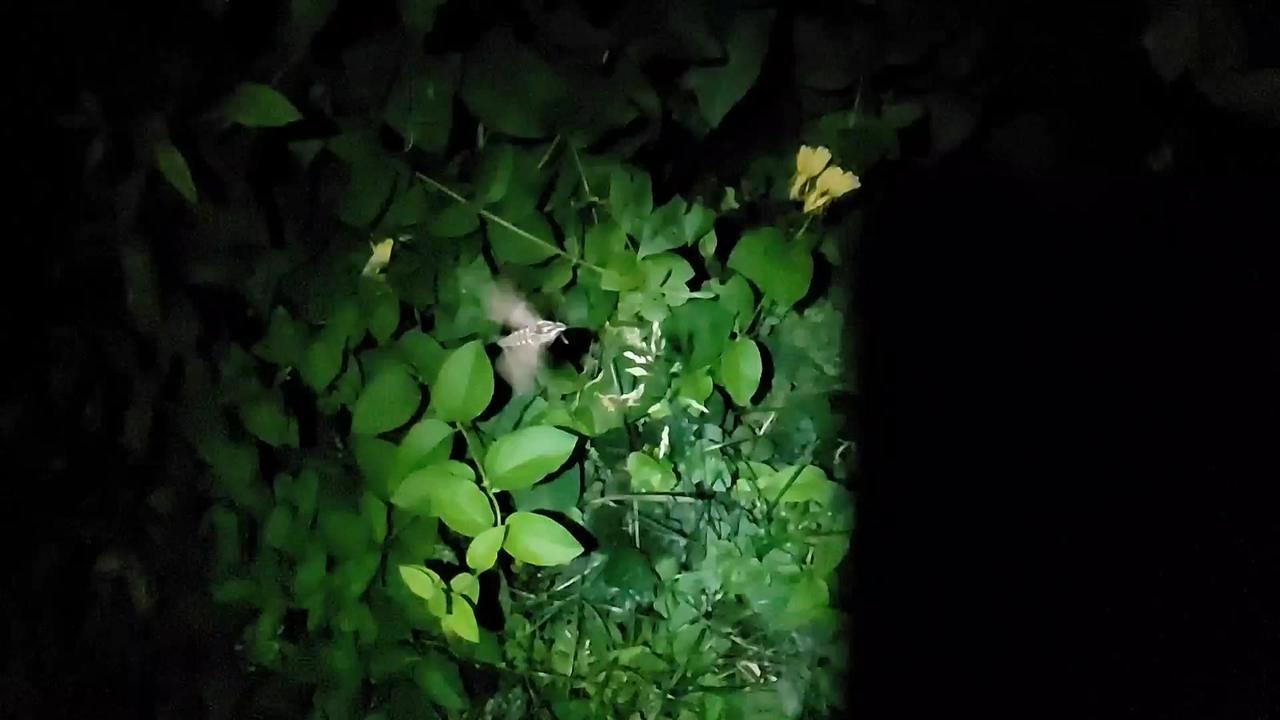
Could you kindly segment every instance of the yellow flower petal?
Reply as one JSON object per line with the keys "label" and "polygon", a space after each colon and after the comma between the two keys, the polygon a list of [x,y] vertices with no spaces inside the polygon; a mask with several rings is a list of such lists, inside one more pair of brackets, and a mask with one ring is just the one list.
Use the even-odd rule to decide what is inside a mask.
{"label": "yellow flower petal", "polygon": [[861,186],[858,177],[851,172],[842,170],[836,166],[832,166],[821,173],[817,178],[816,189],[821,192],[831,195],[833,198],[837,198]]}
{"label": "yellow flower petal", "polygon": [[363,271],[363,275],[374,275],[386,267],[389,262],[394,240],[389,237],[381,242],[376,244],[371,243],[372,253]]}
{"label": "yellow flower petal", "polygon": [[832,154],[826,147],[819,147],[815,148],[802,145],[796,156],[796,175],[804,180],[818,176],[831,160]]}
{"label": "yellow flower petal", "polygon": [[809,192],[805,199],[803,211],[808,214],[814,214],[819,212],[827,206],[833,200],[832,196],[815,188]]}

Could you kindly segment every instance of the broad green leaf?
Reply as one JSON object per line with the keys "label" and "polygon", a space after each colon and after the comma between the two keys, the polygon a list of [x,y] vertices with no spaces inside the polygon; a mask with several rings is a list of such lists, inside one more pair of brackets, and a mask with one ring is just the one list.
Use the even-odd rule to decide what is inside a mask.
{"label": "broad green leaf", "polygon": [[479,630],[472,606],[468,600],[460,595],[455,595],[450,613],[442,621],[443,627],[457,635],[463,639],[473,643],[479,642]]}
{"label": "broad green leaf", "polygon": [[692,245],[712,229],[715,217],[712,212],[700,204],[687,205],[682,198],[676,197],[653,213],[643,225],[641,230],[638,257],[642,258],[669,250]]}
{"label": "broad green leaf", "polygon": [[361,515],[344,510],[322,510],[319,515],[318,528],[330,551],[337,557],[347,559],[363,555],[370,544],[370,535],[367,522]]}
{"label": "broad green leaf", "polygon": [[731,343],[722,358],[719,369],[719,379],[735,403],[741,406],[749,405],[751,398],[759,387],[763,367],[760,349],[751,338],[742,337]]}
{"label": "broad green leaf", "polygon": [[567,530],[554,520],[538,514],[519,511],[509,516],[507,523],[508,531],[503,546],[506,551],[519,561],[538,566],[552,566],[566,564],[583,553],[583,547]]}
{"label": "broad green leaf", "polygon": [[[557,254],[557,247],[553,230],[547,220],[540,212],[532,211],[517,219],[505,218],[509,222],[523,232],[517,232],[502,224],[486,220],[487,233],[494,255],[502,262],[517,265],[535,265]],[[532,241],[528,235],[538,239]]]}
{"label": "broad green leaf", "polygon": [[805,296],[809,289],[813,274],[813,260],[809,250],[800,244],[788,243],[780,230],[772,226],[749,231],[743,234],[730,256],[727,266],[736,270],[754,283],[765,294],[784,308],[788,308]]}
{"label": "broad green leaf", "polygon": [[581,491],[581,466],[576,464],[571,466],[550,482],[542,483],[528,489],[512,491],[511,495],[517,510],[531,511],[538,510],[548,510],[567,513],[577,507]]}
{"label": "broad green leaf", "polygon": [[618,223],[609,219],[604,219],[599,223],[590,227],[586,232],[584,246],[584,257],[586,261],[601,266],[607,266],[616,254],[626,249],[627,245],[626,234]]}
{"label": "broad green leaf", "polygon": [[365,486],[382,497],[387,497],[394,489],[391,485],[396,456],[396,446],[388,441],[372,436],[354,436],[351,441],[353,453],[364,480]]}
{"label": "broad green leaf", "polygon": [[506,194],[511,181],[514,164],[514,152],[509,144],[496,143],[486,147],[482,155],[476,172],[475,185],[473,196],[475,202],[488,205],[500,201]]}
{"label": "broad green leaf", "polygon": [[302,118],[300,114],[290,101],[270,86],[256,83],[241,83],[224,103],[222,110],[227,123],[238,123],[247,127],[274,127],[286,125]]}
{"label": "broad green leaf", "polygon": [[713,389],[713,382],[705,367],[697,369],[686,370],[682,372],[676,383],[677,397],[686,398],[700,404],[705,404]]}
{"label": "broad green leaf", "polygon": [[625,592],[634,599],[641,601],[651,600],[659,578],[654,571],[648,557],[643,553],[628,545],[624,545],[609,549],[608,559],[604,567],[602,576],[606,584],[611,588]]}
{"label": "broad green leaf", "polygon": [[541,138],[551,136],[569,103],[570,89],[542,57],[516,40],[509,29],[499,28],[491,31],[468,53],[462,78],[460,95],[472,114],[494,131],[518,138]]}
{"label": "broad green leaf", "polygon": [[386,504],[374,494],[370,492],[365,492],[361,500],[361,511],[369,525],[374,543],[380,546],[385,541],[388,529]]}
{"label": "broad green leaf", "polygon": [[283,549],[287,544],[289,535],[293,527],[293,514],[287,505],[280,504],[275,507],[265,523],[264,530],[264,538],[267,545],[274,548]]}
{"label": "broad green leaf", "polygon": [[759,484],[760,490],[770,502],[774,501],[793,475],[795,479],[779,501],[783,503],[800,503],[813,501],[825,506],[831,504],[840,493],[846,492],[840,484],[830,480],[822,469],[813,465],[808,465],[801,468],[794,466],[788,466],[778,469],[771,474],[760,479]]}
{"label": "broad green leaf", "polygon": [[396,365],[389,367],[371,379],[364,388],[354,406],[351,433],[359,435],[376,435],[400,427],[416,413],[421,401],[421,390],[418,384],[404,367]]}
{"label": "broad green leaf", "polygon": [[466,561],[469,566],[478,573],[484,572],[495,564],[498,552],[505,538],[506,526],[496,526],[481,533],[472,540],[466,552]]}
{"label": "broad green leaf", "polygon": [[300,375],[309,387],[318,392],[323,390],[336,378],[342,367],[345,349],[343,339],[335,334],[322,332],[311,343],[303,353],[298,367]]}
{"label": "broad green leaf", "polygon": [[423,566],[407,565],[399,565],[399,573],[404,583],[414,594],[425,600],[430,600],[444,589],[444,583],[437,573],[430,569]]}
{"label": "broad green leaf", "polygon": [[415,681],[425,692],[430,700],[443,708],[454,711],[461,711],[467,709],[470,703],[462,682],[457,666],[453,661],[436,651],[428,651],[423,658],[414,668],[413,676]]}
{"label": "broad green leaf", "polygon": [[515,431],[501,437],[490,446],[485,459],[485,466],[488,483],[496,490],[524,489],[532,486],[565,463],[576,446],[578,438],[562,430],[548,426],[536,426]]}
{"label": "broad green leaf", "polygon": [[399,325],[401,310],[398,297],[387,282],[363,276],[360,280],[360,299],[367,326],[371,334],[380,345],[385,344]]}
{"label": "broad green leaf", "polygon": [[188,164],[179,150],[169,142],[162,142],[155,148],[154,161],[156,166],[166,180],[189,202],[193,205],[197,203],[197,193]]}
{"label": "broad green leaf", "polygon": [[733,315],[735,329],[739,332],[746,332],[753,315],[756,303],[754,294],[750,286],[743,276],[735,272],[722,284],[713,284],[719,303]]}
{"label": "broad green leaf", "polygon": [[426,229],[426,234],[434,238],[450,239],[463,237],[471,233],[480,227],[480,220],[477,214],[477,207],[471,203],[459,203],[450,198],[441,198],[437,203],[435,212],[430,213]]}
{"label": "broad green leaf", "polygon": [[297,420],[288,414],[283,404],[283,399],[278,390],[260,395],[243,403],[239,409],[241,419],[246,429],[254,436],[273,447],[297,447],[299,430]]}
{"label": "broad green leaf", "polygon": [[337,592],[349,600],[355,600],[363,594],[376,574],[381,562],[381,552],[374,550],[348,559],[340,564],[333,574]]}
{"label": "broad green leaf", "polygon": [[730,316],[719,304],[711,300],[696,299],[674,309],[664,327],[664,333],[670,338],[673,349],[686,359],[686,366],[694,369],[706,366],[719,359],[727,346],[732,323]]}
{"label": "broad green leaf", "polygon": [[641,492],[667,492],[674,488],[677,482],[677,478],[669,464],[655,459],[644,452],[634,451],[627,457],[627,470],[631,477],[632,488]]}
{"label": "broad green leaf", "polygon": [[402,508],[420,513],[427,512],[438,517],[453,531],[472,538],[495,525],[493,511],[487,495],[475,484],[473,472],[469,466],[457,461],[446,461],[419,470],[406,477],[392,498],[392,503]]}
{"label": "broad green leaf", "polygon": [[412,426],[401,441],[395,453],[394,476],[401,479],[410,473],[427,466],[447,460],[452,448],[453,429],[442,421],[432,418],[424,418]]}
{"label": "broad green leaf", "polygon": [[369,158],[360,158],[351,163],[349,181],[338,207],[338,217],[348,225],[359,228],[368,228],[388,205],[393,196],[401,186],[406,174],[403,165],[379,155]]}
{"label": "broad green leaf", "polygon": [[432,500],[441,486],[454,486],[454,477],[470,483],[474,476],[469,467],[456,461],[441,461],[411,472],[400,482],[391,497],[392,504],[408,512],[418,515],[440,515]]}
{"label": "broad green leaf", "polygon": [[[266,335],[251,349],[255,354],[271,363],[284,367],[297,365],[307,345],[307,332],[305,326],[293,318],[284,307],[276,307],[273,311]],[[339,352],[339,363],[341,357]]]}
{"label": "broad green leaf", "polygon": [[317,542],[311,547],[307,549],[297,565],[292,588],[296,597],[305,600],[311,598],[322,589],[327,570],[327,555]]}
{"label": "broad green leaf", "polygon": [[442,420],[452,422],[468,422],[480,414],[488,405],[492,398],[494,387],[492,366],[482,344],[478,341],[472,341],[449,353],[441,366],[436,382],[432,385],[433,393],[431,402],[434,413]]}
{"label": "broad green leaf", "polygon": [[450,581],[450,587],[454,592],[471,599],[473,603],[478,601],[480,589],[479,581],[475,575],[465,572],[460,572],[452,577]]}
{"label": "broad green leaf", "polygon": [[414,59],[413,65],[402,72],[391,91],[383,118],[404,139],[406,148],[420,148],[431,153],[443,152],[452,128],[453,104],[460,69],[458,56],[448,56],[427,58],[421,56]]}
{"label": "broad green leaf", "polygon": [[422,383],[427,384],[434,382],[445,357],[445,350],[434,338],[414,327],[401,335],[397,342],[402,357],[411,364],[418,378]]}
{"label": "broad green leaf", "polygon": [[703,117],[711,128],[717,127],[733,106],[743,98],[755,83],[760,73],[768,47],[775,10],[740,12],[730,26],[726,43],[727,61],[723,66],[694,68],[687,73],[686,82],[694,91]]}
{"label": "broad green leaf", "polygon": [[619,167],[613,173],[610,180],[609,207],[614,220],[629,234],[638,236],[653,211],[653,201],[651,184],[649,176],[642,172]]}

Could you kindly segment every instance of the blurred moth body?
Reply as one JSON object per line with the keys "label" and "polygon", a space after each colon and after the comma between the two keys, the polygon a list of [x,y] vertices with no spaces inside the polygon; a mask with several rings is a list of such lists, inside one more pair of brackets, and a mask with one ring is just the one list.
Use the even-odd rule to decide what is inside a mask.
{"label": "blurred moth body", "polygon": [[512,329],[509,334],[499,339],[498,345],[503,349],[496,368],[517,394],[523,394],[532,390],[534,382],[543,362],[543,353],[546,347],[563,333],[567,326],[562,323],[541,319],[528,303],[522,298],[505,282],[494,286],[490,292],[487,307],[490,318]]}

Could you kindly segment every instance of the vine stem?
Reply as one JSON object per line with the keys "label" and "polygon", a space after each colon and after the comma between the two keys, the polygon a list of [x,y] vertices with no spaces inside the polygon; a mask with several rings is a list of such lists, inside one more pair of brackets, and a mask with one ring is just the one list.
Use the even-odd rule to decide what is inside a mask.
{"label": "vine stem", "polygon": [[[480,207],[476,212],[482,217],[509,230],[523,238],[542,246],[554,253],[569,260],[575,264],[590,268],[598,273],[605,274],[605,269],[595,264],[572,256],[553,244],[535,236],[527,231],[520,228],[505,219]],[[450,188],[430,177],[420,172],[416,172],[414,176],[458,202],[464,204],[470,204],[467,199]]]}
{"label": "vine stem", "polygon": [[495,526],[500,526],[502,522],[502,514],[496,498],[490,490],[484,468],[482,459],[465,425],[457,422],[456,427],[463,435],[467,445],[469,453],[474,461],[480,474],[483,489],[495,515]]}
{"label": "vine stem", "polygon": [[587,507],[608,502],[626,501],[637,502],[643,501],[656,502],[702,502],[703,498],[694,495],[678,493],[656,493],[619,494],[608,495],[593,499],[587,502]]}

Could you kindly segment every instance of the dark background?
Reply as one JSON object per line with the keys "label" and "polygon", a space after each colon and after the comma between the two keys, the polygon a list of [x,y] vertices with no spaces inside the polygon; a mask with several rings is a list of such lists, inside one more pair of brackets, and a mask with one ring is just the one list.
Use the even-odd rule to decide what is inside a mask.
{"label": "dark background", "polygon": [[[1267,718],[1280,709],[1280,506],[1277,501],[1277,284],[1280,190],[1279,20],[1272,4],[1247,0],[1106,3],[930,3],[903,0],[875,4],[884,49],[912,46],[908,29],[931,38],[914,69],[885,71],[876,82],[930,96],[929,127],[904,137],[904,159],[879,171],[864,234],[854,249],[860,333],[862,487],[853,568],[851,713],[857,718],[950,716]],[[54,330],[90,337],[124,327],[113,255],[88,255],[67,272],[61,245],[84,213],[77,175],[83,148],[69,144],[52,121],[84,87],[111,95],[125,114],[145,106],[186,62],[226,52],[227,76],[239,76],[236,59],[269,39],[244,35],[217,51],[196,7],[119,8],[54,2],[15,39],[17,79],[10,106],[24,127],[9,142],[16,191],[1,343],[16,368],[4,374],[5,528],[13,562],[0,595],[7,654],[0,696],[2,717],[71,717],[86,712],[151,717],[152,697],[227,671],[233,640],[200,605],[199,549],[169,537],[156,549],[160,577],[180,598],[179,609],[146,628],[113,622],[96,603],[102,595],[80,584],[106,540],[139,543],[137,480],[164,466],[130,461],[107,428],[84,431],[77,404],[43,401],[56,390]],[[228,679],[228,696],[246,687]]]}

